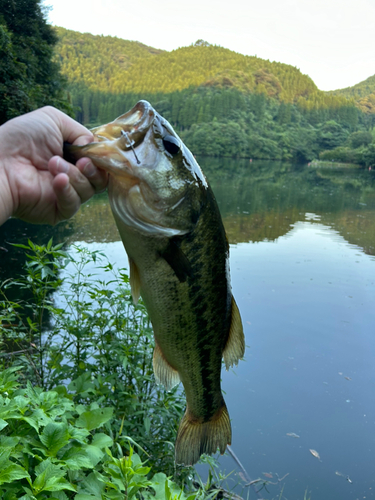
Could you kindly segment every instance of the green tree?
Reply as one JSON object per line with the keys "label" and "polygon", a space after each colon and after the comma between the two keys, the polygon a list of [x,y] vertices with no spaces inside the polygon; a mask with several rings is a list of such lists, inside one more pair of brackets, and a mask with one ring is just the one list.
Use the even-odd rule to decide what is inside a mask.
{"label": "green tree", "polygon": [[59,66],[54,60],[54,47],[57,41],[56,35],[52,27],[47,24],[45,17],[45,9],[42,5],[42,0],[0,0],[0,61],[0,123],[20,114],[48,104],[56,106],[65,111],[71,111],[70,105],[64,95],[65,81],[59,73]]}
{"label": "green tree", "polygon": [[283,102],[281,102],[277,116],[277,121],[281,124],[287,124],[291,122],[291,106],[290,104],[286,104]]}
{"label": "green tree", "polygon": [[322,149],[332,149],[343,144],[348,136],[348,132],[339,124],[333,120],[330,120],[323,124],[320,129],[319,139],[319,143]]}
{"label": "green tree", "polygon": [[372,143],[366,148],[363,154],[363,161],[366,166],[370,166],[375,167],[375,143]]}
{"label": "green tree", "polygon": [[0,25],[0,114],[0,124],[6,121],[9,117],[17,115],[18,111],[22,112],[27,110],[28,101],[26,75],[26,68],[24,64],[17,62],[13,52],[10,34],[4,25]]}
{"label": "green tree", "polygon": [[350,141],[353,148],[358,148],[363,145],[369,145],[372,141],[373,138],[371,133],[370,132],[362,131],[358,131],[353,133],[352,133],[349,138]]}
{"label": "green tree", "polygon": [[83,123],[86,124],[90,123],[91,116],[90,113],[90,95],[88,92],[84,94],[82,104],[83,119]]}

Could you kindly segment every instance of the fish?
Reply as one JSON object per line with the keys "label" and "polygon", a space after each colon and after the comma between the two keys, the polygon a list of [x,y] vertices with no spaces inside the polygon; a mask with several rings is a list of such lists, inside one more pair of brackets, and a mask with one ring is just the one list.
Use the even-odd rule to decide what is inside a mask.
{"label": "fish", "polygon": [[320,460],[320,456],[318,452],[317,451],[313,449],[309,449],[310,453],[315,457]]}
{"label": "fish", "polygon": [[286,435],[290,437],[296,438],[300,438],[300,436],[293,432],[288,433]]}
{"label": "fish", "polygon": [[139,101],[131,110],[113,121],[92,130],[95,141],[84,146],[64,145],[64,157],[70,161],[75,161],[82,157],[89,157],[96,166],[109,172],[108,194],[113,215],[129,260],[131,294],[136,304],[141,295],[153,326],[155,342],[153,368],[156,381],[170,390],[181,381],[185,391],[186,409],[178,428],[175,446],[175,460],[177,464],[194,465],[202,454],[224,453],[232,435],[230,419],[221,389],[221,368],[223,359],[227,370],[244,357],[245,341],[240,313],[231,291],[229,264],[229,247],[219,209],[210,185],[194,157],[168,122],[146,101]]}

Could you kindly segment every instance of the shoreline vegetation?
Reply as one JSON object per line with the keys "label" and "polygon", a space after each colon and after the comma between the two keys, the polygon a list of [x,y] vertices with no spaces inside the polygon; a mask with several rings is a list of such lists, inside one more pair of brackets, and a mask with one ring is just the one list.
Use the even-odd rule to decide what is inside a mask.
{"label": "shoreline vegetation", "polygon": [[204,156],[281,160],[307,163],[316,160],[358,164],[364,167],[375,166],[375,107],[370,106],[375,88],[375,79],[366,80],[367,98],[362,88],[361,96],[347,92],[333,93],[320,91],[311,79],[292,66],[243,55],[201,40],[170,52],[157,50],[139,43],[106,36],[97,36],[56,28],[59,41],[56,47],[56,55],[68,84],[69,97],[74,108],[76,119],[90,127],[109,122],[129,110],[141,99],[149,100],[154,108],[169,121],[193,154]]}
{"label": "shoreline vegetation", "polygon": [[[0,460],[0,497],[5,500],[43,500],[51,497],[57,500],[131,500],[212,500],[216,498],[244,498],[227,490],[226,479],[217,469],[217,462],[213,457],[202,456],[199,463],[209,465],[208,480],[204,483],[193,467],[174,464],[174,444],[178,423],[185,410],[183,392],[177,387],[169,391],[155,383],[152,371],[154,340],[147,312],[141,300],[136,306],[132,301],[128,274],[109,262],[104,253],[74,245],[68,254],[61,244],[54,246],[51,239],[46,246],[37,245],[28,240],[28,245],[14,244],[24,251],[27,258],[23,274],[0,284]],[[256,492],[266,485],[280,487],[287,474],[275,483],[263,478],[236,481],[245,492],[249,486]],[[17,301],[8,300],[6,294],[11,290],[16,291]],[[243,473],[243,468],[230,447],[228,451]],[[104,271],[105,279],[96,276]]]}
{"label": "shoreline vegetation", "polygon": [[310,162],[309,166],[315,168],[337,169],[345,168],[352,169],[356,169],[363,168],[363,166],[358,164],[352,163],[336,162],[332,160],[331,161],[313,160],[314,161]]}
{"label": "shoreline vegetation", "polygon": [[[0,336],[1,354],[0,387],[0,498],[7,499],[41,500],[53,497],[58,500],[130,499],[175,498],[190,500],[206,498],[202,484],[192,487],[193,468],[175,465],[173,444],[178,422],[184,412],[183,395],[177,388],[169,392],[155,384],[152,372],[153,334],[145,307],[132,302],[128,276],[124,270],[115,268],[101,252],[90,252],[84,248],[73,247],[70,254],[64,252],[62,243],[53,247],[52,240],[45,246],[34,245],[29,239],[28,245],[14,245],[28,254],[23,274],[0,284]],[[107,279],[99,280],[96,276],[99,266]],[[7,299],[7,293],[17,291],[15,301]]]}

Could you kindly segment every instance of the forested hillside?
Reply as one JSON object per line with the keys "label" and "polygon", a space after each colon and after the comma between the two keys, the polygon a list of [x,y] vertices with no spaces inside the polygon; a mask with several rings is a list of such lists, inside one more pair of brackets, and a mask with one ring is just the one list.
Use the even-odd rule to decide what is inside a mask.
{"label": "forested hillside", "polygon": [[333,95],[340,96],[353,99],[358,107],[365,113],[375,113],[375,74],[364,81],[357,84],[351,87],[346,88],[330,92]]}
{"label": "forested hillside", "polygon": [[285,102],[298,102],[311,108],[317,105],[341,105],[348,102],[345,98],[333,96],[318,90],[311,78],[303,74],[296,68],[289,65],[240,54],[219,46],[214,46],[201,40],[190,46],[180,48],[170,52],[157,50],[138,43],[107,36],[97,36],[75,32],[61,28],[55,28],[60,40],[57,46],[57,52],[63,74],[68,78],[70,83],[81,84],[93,91],[109,92],[114,94],[135,93],[168,93],[202,85],[225,87],[233,87],[246,92],[263,93],[268,96],[277,98]]}
{"label": "forested hillside", "polygon": [[100,90],[106,92],[116,92],[115,88],[124,80],[123,75],[130,67],[148,59],[154,60],[153,56],[162,52],[137,42],[129,41],[107,36],[95,36],[88,33],[84,34],[62,28],[55,28],[59,41],[56,49],[62,72],[68,79],[70,83],[82,83],[91,90]]}
{"label": "forested hillside", "polygon": [[201,40],[192,45],[169,52],[155,49],[133,41],[81,33],[55,28],[60,40],[56,48],[56,56],[68,81],[71,101],[76,111],[76,118],[89,127],[112,120],[129,109],[140,99],[148,99],[157,110],[171,122],[188,146],[197,154],[306,161],[315,159],[325,152],[338,152],[340,161],[345,161],[346,156],[364,165],[375,163],[375,155],[367,150],[372,147],[371,131],[375,123],[375,114],[364,113],[356,106],[353,98],[320,91],[311,79],[292,66],[239,54],[219,46],[213,46]]}

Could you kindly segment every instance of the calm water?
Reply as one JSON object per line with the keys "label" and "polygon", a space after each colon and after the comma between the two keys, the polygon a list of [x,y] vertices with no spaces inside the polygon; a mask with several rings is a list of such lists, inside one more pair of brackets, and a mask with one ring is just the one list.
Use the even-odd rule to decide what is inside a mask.
{"label": "calm water", "polygon": [[[217,161],[202,159],[201,163],[216,194],[231,245],[231,267],[233,291],[242,315],[247,345],[246,358],[235,371],[223,373],[223,387],[233,426],[233,449],[252,479],[262,478],[274,483],[287,474],[279,484],[270,484],[257,496],[253,489],[237,486],[236,492],[251,498],[276,498],[303,499],[306,490],[312,500],[349,500],[373,498],[375,491],[373,468],[375,457],[375,219],[375,173],[362,171],[321,171],[273,162]],[[8,221],[0,230],[0,246],[10,251],[0,250],[2,279],[18,273],[23,260],[7,243],[31,237],[37,243],[46,242],[53,234],[55,241],[83,242],[91,248],[102,248],[111,259],[123,266],[127,260],[104,195],[86,204],[72,221],[54,228],[26,225],[18,221]],[[238,469],[231,457],[220,457],[221,466],[228,472]],[[235,473],[229,483],[230,488],[242,480]],[[321,462],[309,452],[316,449],[321,458]]]}

